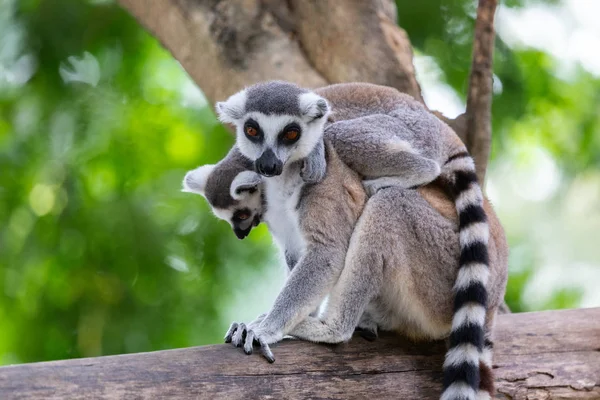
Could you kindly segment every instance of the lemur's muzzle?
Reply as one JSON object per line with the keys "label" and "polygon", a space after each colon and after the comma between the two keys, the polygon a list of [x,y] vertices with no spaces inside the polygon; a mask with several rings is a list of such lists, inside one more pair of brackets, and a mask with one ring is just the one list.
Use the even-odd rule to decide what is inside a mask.
{"label": "lemur's muzzle", "polygon": [[277,157],[271,149],[266,149],[263,153],[260,158],[255,161],[255,168],[258,173],[267,177],[279,175],[282,174],[283,164]]}
{"label": "lemur's muzzle", "polygon": [[234,228],[234,232],[238,239],[242,240],[243,239],[247,237],[252,229],[252,226],[250,226],[250,227],[246,229]]}

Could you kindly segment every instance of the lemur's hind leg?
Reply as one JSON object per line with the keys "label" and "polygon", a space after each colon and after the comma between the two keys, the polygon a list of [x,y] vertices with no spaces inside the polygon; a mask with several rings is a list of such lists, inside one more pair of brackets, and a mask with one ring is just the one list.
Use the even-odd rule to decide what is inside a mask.
{"label": "lemur's hind leg", "polygon": [[423,155],[415,143],[414,132],[410,131],[399,119],[386,115],[377,115],[336,122],[325,129],[327,137],[331,137],[335,148],[342,159],[349,167],[363,176],[365,180],[365,187],[372,194],[383,187],[392,186],[398,186],[402,188],[410,188],[424,185],[433,181],[440,175],[441,167],[437,161]]}
{"label": "lemur's hind leg", "polygon": [[326,343],[338,343],[350,340],[357,326],[362,324],[361,328],[373,330],[376,337],[376,325],[372,319],[363,317],[366,306],[377,294],[382,284],[382,271],[383,265],[381,256],[370,252],[361,252],[366,247],[361,245],[354,246],[352,241],[346,259],[346,264],[338,280],[331,293],[323,314],[319,319],[310,317],[305,319],[293,328],[289,334],[307,341]]}

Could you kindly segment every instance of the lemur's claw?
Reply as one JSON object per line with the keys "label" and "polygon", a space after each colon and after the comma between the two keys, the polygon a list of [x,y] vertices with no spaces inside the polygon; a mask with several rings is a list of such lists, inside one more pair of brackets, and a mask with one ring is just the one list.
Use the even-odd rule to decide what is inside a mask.
{"label": "lemur's claw", "polygon": [[247,332],[247,328],[245,324],[243,323],[239,323],[238,326],[237,330],[235,332],[232,337],[232,344],[237,347],[243,346],[242,345],[245,339]]}
{"label": "lemur's claw", "polygon": [[263,356],[266,358],[269,363],[273,363],[275,362],[275,358],[269,346],[263,339],[259,338],[258,340],[261,347],[261,351]]}
{"label": "lemur's claw", "polygon": [[253,345],[255,338],[255,336],[254,331],[250,330],[247,333],[246,338],[244,344],[244,353],[247,355],[251,355],[253,352]]}
{"label": "lemur's claw", "polygon": [[237,329],[238,329],[239,325],[237,322],[233,322],[227,332],[224,338],[224,342],[227,343],[231,343],[232,341],[233,336]]}

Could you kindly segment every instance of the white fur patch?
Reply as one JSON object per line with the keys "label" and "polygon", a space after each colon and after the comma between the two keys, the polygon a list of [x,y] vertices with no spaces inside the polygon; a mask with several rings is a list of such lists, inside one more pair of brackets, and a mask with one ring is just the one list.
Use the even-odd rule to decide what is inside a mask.
{"label": "white fur patch", "polygon": [[394,137],[386,144],[386,148],[390,153],[407,152],[415,154],[419,153],[412,146],[410,142],[401,139],[396,137]]}
{"label": "white fur patch", "polygon": [[456,203],[456,207],[459,212],[465,209],[470,205],[483,205],[483,197],[480,189],[478,185],[476,186],[472,185],[469,189],[464,191],[460,193],[455,202]]}
{"label": "white fur patch", "polygon": [[454,290],[460,290],[466,288],[472,284],[472,283],[479,282],[485,286],[487,283],[489,275],[489,268],[485,264],[477,263],[473,263],[461,267],[458,272],[457,278],[454,286]]}
{"label": "white fur patch", "polygon": [[296,173],[291,177],[289,171],[284,169],[282,175],[263,179],[263,187],[268,207],[263,217],[273,237],[283,252],[284,251],[300,256],[304,253],[305,243],[299,224],[299,216],[296,206],[304,183],[300,175]]}
{"label": "white fur patch", "polygon": [[307,92],[309,93],[304,93],[299,96],[299,103],[300,111],[305,117],[307,121],[311,121],[317,117],[320,117],[320,119],[326,120],[326,118],[330,113],[330,107],[326,100],[322,97],[313,92]]}
{"label": "white fur patch", "polygon": [[464,305],[454,314],[452,322],[452,330],[454,331],[467,324],[475,324],[479,326],[483,326],[485,321],[486,308],[481,305],[476,303],[468,303]]}
{"label": "white fur patch", "polygon": [[445,164],[444,169],[456,171],[475,171],[475,165],[473,159],[470,157],[460,157],[462,158],[457,158]]}
{"label": "white fur patch", "polygon": [[465,399],[475,399],[476,394],[474,390],[467,384],[463,382],[455,382],[450,385],[443,393],[440,400],[454,400],[458,398]]}
{"label": "white fur patch", "polygon": [[465,228],[460,231],[460,243],[463,248],[473,243],[478,242],[482,243],[487,244],[489,239],[489,228],[486,222],[477,223],[471,224]]}
{"label": "white fur patch", "polygon": [[205,165],[197,168],[193,170],[187,172],[183,180],[183,185],[182,192],[188,192],[195,193],[204,196],[205,189],[207,180],[210,175],[214,169],[216,165]]}
{"label": "white fur patch", "polygon": [[490,368],[492,368],[493,356],[493,352],[491,348],[484,346],[480,357],[480,360],[486,365]]}
{"label": "white fur patch", "polygon": [[233,216],[233,210],[227,209],[223,209],[211,207],[212,210],[214,215],[218,218],[226,221],[231,225],[232,225],[231,221]]}
{"label": "white fur patch", "polygon": [[444,368],[452,366],[457,366],[462,364],[466,362],[478,368],[479,364],[479,352],[476,346],[469,343],[463,343],[449,350],[446,354],[444,364],[443,363]]}
{"label": "white fur patch", "polygon": [[246,100],[247,97],[245,89],[239,92],[238,92],[231,96],[225,101],[216,103],[216,110],[219,120],[224,123],[236,124],[244,115]]}
{"label": "white fur patch", "polygon": [[252,171],[242,171],[235,177],[231,184],[230,189],[230,194],[233,199],[238,200],[242,200],[248,196],[248,190],[253,189],[258,190],[259,186],[262,182],[262,176]]}
{"label": "white fur patch", "polygon": [[476,396],[476,400],[491,400],[491,398],[490,394],[486,391],[482,390],[478,390]]}

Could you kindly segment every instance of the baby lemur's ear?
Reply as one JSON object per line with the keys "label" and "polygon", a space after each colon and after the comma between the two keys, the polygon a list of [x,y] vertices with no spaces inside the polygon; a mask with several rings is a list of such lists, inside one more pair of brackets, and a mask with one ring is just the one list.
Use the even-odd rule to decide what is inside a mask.
{"label": "baby lemur's ear", "polygon": [[244,114],[246,101],[246,92],[247,91],[243,90],[231,96],[225,101],[216,103],[216,110],[218,117],[221,122],[226,123],[234,124],[242,118]]}
{"label": "baby lemur's ear", "polygon": [[214,169],[216,165],[204,165],[192,170],[187,172],[183,180],[183,185],[182,192],[189,192],[199,194],[205,197],[205,193],[206,183],[208,178]]}
{"label": "baby lemur's ear", "polygon": [[230,196],[236,200],[242,200],[246,195],[251,194],[258,190],[259,186],[262,182],[262,176],[252,171],[243,171],[236,176],[232,182],[230,189]]}
{"label": "baby lemur's ear", "polygon": [[328,116],[330,112],[330,108],[326,100],[322,97],[312,92],[308,92],[300,95],[299,100],[300,110],[302,114],[307,120],[308,123],[317,120],[324,118]]}

